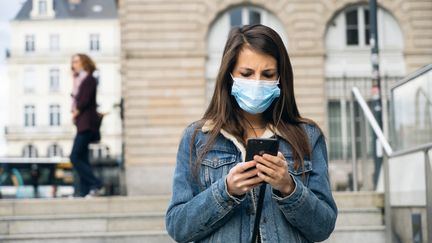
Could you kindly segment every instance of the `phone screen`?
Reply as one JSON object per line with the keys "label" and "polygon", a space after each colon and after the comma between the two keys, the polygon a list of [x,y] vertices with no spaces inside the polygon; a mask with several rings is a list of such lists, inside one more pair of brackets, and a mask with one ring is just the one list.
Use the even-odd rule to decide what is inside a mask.
{"label": "phone screen", "polygon": [[277,155],[279,147],[279,142],[277,139],[273,138],[264,139],[260,138],[253,138],[255,139],[250,139],[247,141],[246,156],[246,161],[254,160],[253,159],[254,155],[258,155],[269,154],[275,156]]}

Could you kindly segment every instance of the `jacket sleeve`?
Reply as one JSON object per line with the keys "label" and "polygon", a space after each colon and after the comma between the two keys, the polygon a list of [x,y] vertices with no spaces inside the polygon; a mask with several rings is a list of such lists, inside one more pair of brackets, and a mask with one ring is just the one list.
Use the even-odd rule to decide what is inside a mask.
{"label": "jacket sleeve", "polygon": [[[177,155],[177,159],[173,182],[173,188],[171,201],[166,214],[166,227],[169,234],[176,242],[187,242],[200,240],[222,226],[230,217],[235,208],[242,202],[229,195],[226,188],[225,178],[220,179],[204,190],[198,193],[194,193],[198,187],[197,179],[192,178],[192,175],[189,160],[191,139],[193,131],[193,127],[189,125],[180,143]],[[196,150],[193,148],[192,161],[196,160]]]}
{"label": "jacket sleeve", "polygon": [[281,211],[289,222],[301,232],[309,240],[313,242],[326,240],[334,230],[337,214],[337,208],[332,196],[328,173],[328,168],[327,151],[324,136],[316,130],[317,138],[313,146],[312,159],[313,170],[309,176],[309,184],[307,188],[297,177],[292,176],[296,185],[293,193],[287,197],[281,198],[274,191],[273,197],[277,202]]}
{"label": "jacket sleeve", "polygon": [[76,103],[77,107],[80,112],[84,110],[91,104],[93,97],[96,93],[96,88],[97,84],[95,79],[91,77],[87,77],[82,83],[80,86],[78,94],[76,98]]}

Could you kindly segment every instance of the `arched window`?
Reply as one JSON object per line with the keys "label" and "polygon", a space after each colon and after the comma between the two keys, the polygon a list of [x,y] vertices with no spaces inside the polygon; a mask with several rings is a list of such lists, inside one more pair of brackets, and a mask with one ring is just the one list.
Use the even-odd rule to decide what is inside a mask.
{"label": "arched window", "polygon": [[22,157],[26,157],[31,158],[38,157],[38,152],[35,146],[31,144],[29,144],[25,146],[24,147],[22,151]]}
{"label": "arched window", "polygon": [[229,31],[232,27],[253,24],[261,24],[269,26],[279,33],[279,34],[287,47],[287,37],[284,30],[283,25],[276,17],[268,11],[264,9],[252,6],[240,6],[230,9],[221,14],[213,23],[210,28],[207,38],[207,44],[208,58],[206,66],[207,94],[207,100],[209,100],[213,94],[215,83],[215,81],[219,68],[225,43],[227,39]]}
{"label": "arched window", "polygon": [[[349,161],[351,154],[351,146],[350,113],[354,113],[355,120],[357,156],[371,158],[373,149],[371,132],[362,113],[355,104],[353,112],[350,108],[351,96],[350,91],[353,86],[357,86],[371,105],[371,81],[372,65],[370,60],[371,56],[369,41],[370,36],[369,17],[368,5],[354,5],[342,10],[329,22],[325,37],[326,57],[325,65],[327,105],[328,111],[329,151],[329,159],[336,160]],[[398,23],[392,14],[382,8],[378,8],[377,16],[378,26],[378,41],[380,52],[380,63],[381,83],[383,98],[383,109],[384,121],[388,118],[387,107],[387,101],[389,97],[389,88],[391,84],[405,75],[405,63],[403,55],[403,35]]]}
{"label": "arched window", "polygon": [[110,158],[110,149],[107,145],[101,144],[90,144],[90,148],[89,146],[90,151],[90,155],[91,159],[99,159]]}
{"label": "arched window", "polygon": [[53,144],[49,146],[47,152],[47,157],[61,157],[63,156],[63,152],[61,147],[57,144]]}
{"label": "arched window", "polygon": [[[349,7],[342,11],[331,20],[328,26],[325,39],[326,53],[326,75],[331,77],[338,76],[369,76],[371,72],[369,37],[369,14],[368,7],[364,5],[357,5]],[[401,29],[395,18],[390,13],[383,9],[379,8],[377,13],[378,21],[378,36],[380,52],[380,70],[383,75],[387,74],[398,75],[400,76],[405,75],[405,63],[403,57],[403,37]]]}

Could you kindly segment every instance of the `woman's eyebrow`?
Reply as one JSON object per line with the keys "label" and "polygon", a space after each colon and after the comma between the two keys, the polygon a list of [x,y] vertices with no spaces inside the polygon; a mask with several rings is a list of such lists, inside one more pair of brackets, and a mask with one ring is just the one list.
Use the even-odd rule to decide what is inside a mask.
{"label": "woman's eyebrow", "polygon": [[277,69],[275,68],[269,68],[271,69],[266,69],[261,72],[266,72],[277,71]]}
{"label": "woman's eyebrow", "polygon": [[246,71],[256,71],[254,69],[247,67],[242,67],[238,68]]}

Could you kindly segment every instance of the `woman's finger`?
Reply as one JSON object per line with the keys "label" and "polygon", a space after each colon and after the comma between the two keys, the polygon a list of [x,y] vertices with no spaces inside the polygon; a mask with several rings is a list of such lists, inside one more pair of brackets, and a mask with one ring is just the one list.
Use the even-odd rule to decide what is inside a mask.
{"label": "woman's finger", "polygon": [[264,181],[272,185],[273,186],[275,184],[273,179],[269,176],[261,172],[257,172],[259,173],[257,174],[259,178],[260,178]]}
{"label": "woman's finger", "polygon": [[279,167],[284,165],[284,163],[286,163],[284,158],[278,157],[280,156],[275,156],[268,154],[264,154],[262,157],[267,160],[275,164]]}
{"label": "woman's finger", "polygon": [[257,164],[257,169],[259,170],[258,173],[261,172],[265,173],[267,176],[268,174],[268,176],[273,178],[275,173],[275,170],[264,165],[260,163]]}
{"label": "woman's finger", "polygon": [[277,156],[282,159],[285,160],[285,158],[283,154],[281,153],[283,152],[278,151]]}
{"label": "woman's finger", "polygon": [[256,155],[255,157],[254,155],[254,160],[258,163],[262,164],[272,169],[276,170],[281,166],[279,166],[273,162],[266,159],[262,156],[260,156]]}
{"label": "woman's finger", "polygon": [[251,161],[240,163],[235,166],[236,170],[238,173],[242,173],[249,169],[254,167],[255,165],[256,167],[256,161],[252,161],[254,160]]}
{"label": "woman's finger", "polygon": [[255,186],[263,182],[263,181],[260,177],[256,176],[254,177],[253,177],[249,179],[243,181],[242,184],[244,186],[250,187],[250,189]]}

